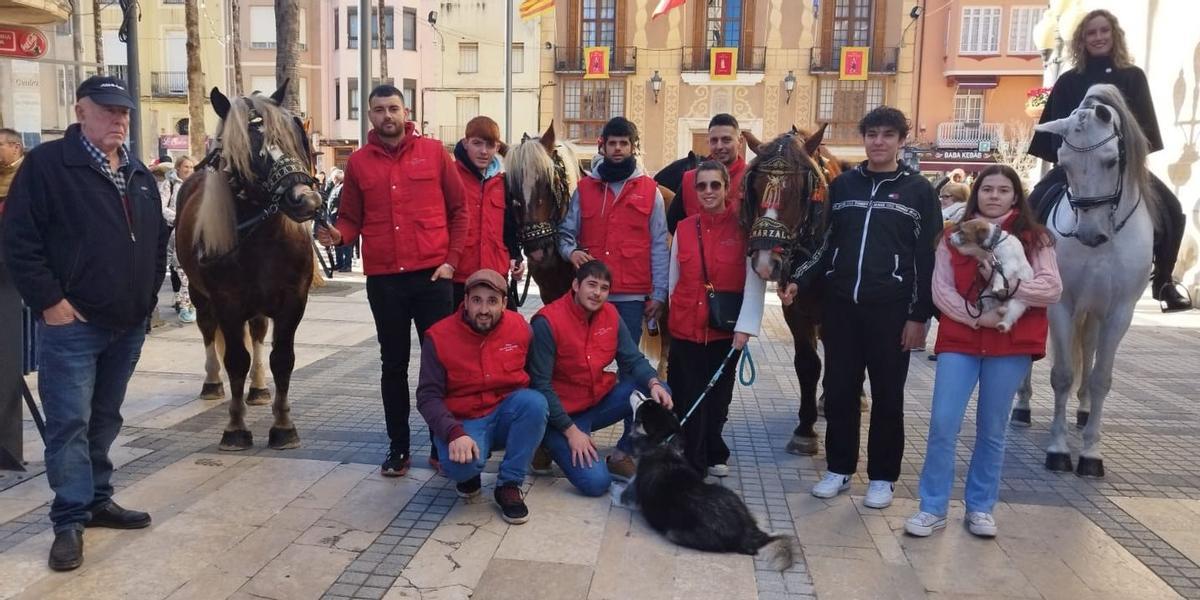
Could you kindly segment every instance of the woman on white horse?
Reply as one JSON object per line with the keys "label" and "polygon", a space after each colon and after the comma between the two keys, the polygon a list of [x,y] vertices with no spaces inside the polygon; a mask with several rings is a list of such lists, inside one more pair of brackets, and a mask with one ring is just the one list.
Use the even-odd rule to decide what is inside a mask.
{"label": "woman on white horse", "polygon": [[983,218],[1000,227],[1003,232],[1020,240],[1035,274],[1031,279],[1013,282],[1011,295],[1030,306],[1007,333],[996,329],[1002,317],[996,308],[986,312],[977,308],[991,278],[1004,276],[987,263],[962,253],[948,243],[949,229],[937,246],[931,296],[942,314],[936,343],[937,365],[925,462],[919,482],[920,510],[904,524],[908,534],[924,537],[945,526],[954,474],[957,439],[972,392],[978,384],[975,444],[967,476],[965,495],[967,525],[973,535],[995,537],[997,529],[992,512],[998,497],[1009,411],[1018,388],[1032,361],[1044,357],[1048,327],[1046,306],[1058,302],[1062,289],[1052,237],[1037,221],[1027,201],[1017,173],[1006,165],[993,165],[982,171],[975,182],[964,211],[964,219]]}
{"label": "woman on white horse", "polygon": [[[1163,145],[1145,72],[1131,62],[1124,34],[1115,16],[1107,10],[1100,9],[1089,12],[1074,33],[1068,51],[1075,68],[1059,76],[1048,98],[1039,125],[1069,116],[1080,104],[1089,88],[1095,84],[1108,83],[1116,86],[1122,93],[1150,145],[1151,152],[1161,150]],[[1151,180],[1153,192],[1160,200],[1158,204],[1161,221],[1155,227],[1152,294],[1166,313],[1191,309],[1191,301],[1180,292],[1172,276],[1187,223],[1179,200],[1162,181],[1152,175]],[[1052,199],[1047,193],[1066,185],[1066,173],[1057,165],[1034,188],[1030,195],[1030,202],[1038,214],[1042,214],[1043,203]],[[1062,142],[1060,136],[1044,132],[1035,132],[1028,153],[1052,163],[1058,163],[1057,151]]]}

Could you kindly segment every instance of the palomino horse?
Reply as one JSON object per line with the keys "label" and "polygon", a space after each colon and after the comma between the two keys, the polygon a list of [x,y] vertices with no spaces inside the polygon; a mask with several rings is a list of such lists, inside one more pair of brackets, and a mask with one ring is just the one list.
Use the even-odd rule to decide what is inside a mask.
{"label": "palomino horse", "polygon": [[1048,309],[1053,361],[1051,382],[1055,395],[1055,409],[1045,467],[1054,471],[1072,471],[1070,448],[1067,442],[1066,406],[1073,383],[1078,379],[1082,395],[1091,401],[1090,416],[1086,421],[1076,474],[1102,478],[1104,471],[1100,444],[1104,401],[1111,387],[1113,364],[1118,347],[1131,322],[1135,305],[1149,282],[1153,243],[1152,202],[1145,163],[1149,145],[1119,90],[1110,84],[1092,85],[1080,106],[1068,117],[1036,126],[1037,130],[1057,134],[1064,140],[1057,157],[1068,178],[1069,192],[1051,210],[1047,225],[1056,239],[1057,262],[1063,285],[1061,301]]}
{"label": "palomino horse", "polygon": [[[826,127],[822,126],[815,134],[807,137],[795,130],[759,145],[743,179],[742,224],[747,231],[751,263],[756,273],[764,280],[786,283],[789,265],[797,264],[811,254],[821,243],[828,224],[828,212],[825,206],[829,182],[841,171],[839,163],[826,155],[820,147]],[[817,391],[822,365],[817,350],[817,329],[819,321],[819,297],[815,290],[804,290],[790,306],[784,307],[784,317],[793,335],[795,368],[801,391],[799,421],[787,448],[789,452],[810,455],[818,451],[817,435],[814,428],[817,417]]]}
{"label": "palomino horse", "polygon": [[315,274],[310,234],[303,223],[315,217],[322,202],[311,173],[310,148],[300,122],[279,105],[288,82],[270,97],[258,95],[230,100],[214,87],[209,98],[221,120],[217,136],[219,146],[203,161],[212,165],[188,180],[180,190],[180,206],[176,234],[178,257],[190,280],[190,289],[208,358],[203,396],[222,395],[218,354],[223,347],[223,362],[231,384],[230,419],[221,438],[220,450],[242,450],[252,447],[252,433],[246,428],[243,389],[252,362],[243,337],[248,328],[255,356],[251,391],[266,399],[266,387],[261,368],[261,350],[269,319],[273,322],[273,344],[269,363],[275,381],[274,422],[269,433],[269,447],[279,449],[299,447],[299,438],[290,416],[288,390],[295,359],[294,339]]}
{"label": "palomino horse", "polygon": [[575,269],[558,253],[557,238],[558,225],[564,216],[580,176],[578,158],[568,146],[557,143],[553,122],[540,137],[524,136],[521,142],[510,150],[505,159],[506,177],[510,201],[515,203],[520,224],[518,235],[528,261],[530,277],[537,283],[543,304],[547,304],[570,291]]}

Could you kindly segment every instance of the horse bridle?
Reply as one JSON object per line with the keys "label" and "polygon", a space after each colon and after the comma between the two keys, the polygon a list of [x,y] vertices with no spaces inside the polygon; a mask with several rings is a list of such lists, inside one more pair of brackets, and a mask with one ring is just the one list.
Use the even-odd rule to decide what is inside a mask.
{"label": "horse bridle", "polygon": [[[748,255],[761,250],[768,250],[779,254],[785,265],[789,264],[793,254],[797,251],[798,232],[778,219],[760,215],[753,221],[748,239],[747,250]],[[755,166],[746,177],[752,177],[754,173],[760,173],[768,179],[760,201],[760,208],[779,208],[788,179],[795,175],[796,169],[782,155],[783,143],[792,141],[793,135],[789,134],[778,142],[775,156]],[[803,201],[811,202],[815,193],[822,186],[816,170],[810,169],[807,174],[806,186],[808,193]],[[822,160],[813,162],[815,167],[823,172],[825,168]],[[780,270],[782,278],[788,269],[784,268]],[[748,184],[752,185],[752,180],[748,180]]]}
{"label": "horse bridle", "polygon": [[[554,221],[524,223],[517,232],[517,237],[524,249],[556,252],[558,227]],[[554,214],[559,215],[570,200],[570,191],[565,162],[557,152],[551,152],[550,156],[554,166],[555,180],[549,183],[555,204]],[[523,292],[518,295],[516,291],[516,281],[511,281],[509,287],[511,301],[518,307],[523,306],[528,296],[532,276],[526,274]]]}
{"label": "horse bridle", "polygon": [[[1066,136],[1061,136],[1063,145],[1080,154],[1090,153],[1106,145],[1111,141],[1115,139],[1118,145],[1118,177],[1116,189],[1112,194],[1078,197],[1072,195],[1069,186],[1066,193],[1067,200],[1073,212],[1090,209],[1106,204],[1110,205],[1110,220],[1114,221],[1114,234],[1120,232],[1136,211],[1141,201],[1141,194],[1138,194],[1137,201],[1131,211],[1120,221],[1116,223],[1116,215],[1123,193],[1126,164],[1126,146],[1114,122],[1112,134],[1091,145],[1082,147],[1072,144]],[[1062,232],[1057,225],[1057,211],[1051,211],[1051,226],[1060,237],[1068,238],[1076,236],[1075,232]]]}

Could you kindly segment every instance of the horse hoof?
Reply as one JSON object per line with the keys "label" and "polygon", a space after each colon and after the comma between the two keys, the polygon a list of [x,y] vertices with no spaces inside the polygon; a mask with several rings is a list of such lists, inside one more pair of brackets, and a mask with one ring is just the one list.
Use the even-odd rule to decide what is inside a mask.
{"label": "horse hoof", "polygon": [[253,438],[252,433],[248,430],[235,430],[233,431],[227,431],[223,432],[219,448],[222,451],[241,451],[249,449],[253,447]]}
{"label": "horse hoof", "polygon": [[[1077,411],[1076,420],[1076,429],[1082,429],[1086,427],[1089,421],[1090,414],[1089,412]],[[1080,462],[1082,463],[1084,459],[1081,457]]]}
{"label": "horse hoof", "polygon": [[1102,459],[1085,457],[1081,456],[1076,469],[1076,474],[1081,477],[1103,478],[1105,474]]}
{"label": "horse hoof", "polygon": [[1063,453],[1047,452],[1045,463],[1045,468],[1050,471],[1057,472],[1071,472],[1073,469],[1071,457],[1070,453]]}
{"label": "horse hoof", "polygon": [[283,428],[271,427],[269,431],[269,438],[268,445],[271,449],[280,450],[292,449],[300,447],[300,439],[295,427],[284,429]]}
{"label": "horse hoof", "polygon": [[815,436],[809,436],[793,435],[791,439],[785,447],[785,451],[790,454],[804,456],[808,456],[817,455],[819,448],[818,438]]}
{"label": "horse hoof", "polygon": [[271,402],[271,396],[269,388],[258,388],[250,387],[245,403],[249,405],[257,406],[266,405]]}
{"label": "horse hoof", "polygon": [[217,382],[213,383],[204,383],[200,395],[200,399],[207,400],[212,400],[223,399],[225,396],[225,390],[222,382]]}
{"label": "horse hoof", "polygon": [[1014,408],[1011,414],[1010,423],[1016,427],[1031,427],[1031,409],[1024,409]]}

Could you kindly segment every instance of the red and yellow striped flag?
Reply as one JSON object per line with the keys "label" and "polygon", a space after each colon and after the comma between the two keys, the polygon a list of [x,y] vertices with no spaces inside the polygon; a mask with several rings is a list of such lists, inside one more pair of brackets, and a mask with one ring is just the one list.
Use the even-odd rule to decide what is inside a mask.
{"label": "red and yellow striped flag", "polygon": [[655,9],[652,15],[652,20],[674,8],[682,6],[685,4],[686,0],[659,0]]}
{"label": "red and yellow striped flag", "polygon": [[522,19],[529,19],[551,10],[554,8],[554,0],[523,0],[519,7],[519,14]]}

